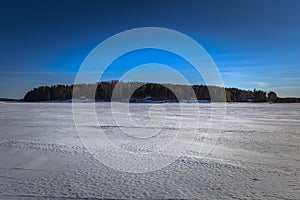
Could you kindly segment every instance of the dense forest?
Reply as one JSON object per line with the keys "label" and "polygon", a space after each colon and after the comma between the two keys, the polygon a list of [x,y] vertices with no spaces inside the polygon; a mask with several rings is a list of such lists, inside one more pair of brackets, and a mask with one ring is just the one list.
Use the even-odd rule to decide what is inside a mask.
{"label": "dense forest", "polygon": [[[129,101],[133,102],[139,99],[146,98],[150,96],[152,100],[163,101],[179,101],[188,99],[192,96],[189,91],[191,87],[186,85],[170,84],[145,83],[135,82],[105,81],[92,84],[66,85],[41,86],[30,91],[24,96],[23,101],[29,102],[42,101],[64,101],[73,99],[94,99],[97,101],[111,101],[112,97],[116,100],[122,101],[126,95],[130,94],[130,98]],[[299,102],[299,98],[281,98],[277,97],[276,93],[271,91],[267,95],[267,92],[259,90],[243,90],[236,88],[224,88],[215,86],[197,85],[193,85],[192,88],[195,95],[195,99],[200,100],[215,101],[222,101],[222,96],[225,97],[227,102],[277,102],[281,103],[286,102],[292,103]],[[210,94],[214,93],[214,99],[212,100]],[[133,90],[132,94],[129,93]]]}

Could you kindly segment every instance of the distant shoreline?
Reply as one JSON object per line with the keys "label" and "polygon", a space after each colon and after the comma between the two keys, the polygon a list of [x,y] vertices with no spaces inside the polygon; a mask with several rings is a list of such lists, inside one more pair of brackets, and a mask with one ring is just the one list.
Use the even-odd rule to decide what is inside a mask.
{"label": "distant shoreline", "polygon": [[[123,94],[131,94],[130,98],[120,94],[118,98],[113,100],[119,102],[142,103],[174,103],[178,102],[187,103],[208,103],[212,102],[253,103],[300,103],[300,98],[290,97],[280,98],[274,91],[250,90],[246,90],[235,88],[225,88],[218,86],[196,85],[165,84],[137,82],[122,82],[114,80],[112,81],[105,81],[92,84],[66,85],[41,86],[33,89],[27,92],[23,99],[0,98],[0,101],[5,102],[71,102],[75,101],[82,102],[110,102],[116,85],[118,84],[120,88],[118,88]],[[186,94],[189,87],[194,91],[194,98],[190,95]],[[214,98],[212,100],[210,93],[214,94]],[[130,93],[132,87],[134,92],[134,94]]]}
{"label": "distant shoreline", "polygon": [[[118,102],[116,103],[121,103],[140,104],[177,104],[181,103],[186,104],[212,104],[217,103],[236,104],[269,104],[267,105],[276,104],[300,104],[300,102],[291,102],[293,103],[285,102],[272,103],[268,102],[211,102],[207,103],[199,102],[189,102],[191,103],[185,102],[137,102],[139,103],[133,102]],[[85,101],[79,102],[80,101],[73,102],[72,100],[68,101],[31,101],[13,100],[7,100],[9,101],[1,100],[0,98],[0,103],[4,103],[13,104],[17,103],[24,104],[65,104],[80,103],[84,104],[93,103],[97,104],[108,103],[112,103],[110,102],[97,101],[91,102],[93,101],[83,102]]]}
{"label": "distant shoreline", "polygon": [[22,102],[22,99],[18,99],[6,98],[0,98],[0,102]]}

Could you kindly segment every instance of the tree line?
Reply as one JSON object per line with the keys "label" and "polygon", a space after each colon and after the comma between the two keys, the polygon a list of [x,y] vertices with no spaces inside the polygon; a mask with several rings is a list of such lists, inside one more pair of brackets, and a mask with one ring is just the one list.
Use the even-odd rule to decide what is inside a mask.
{"label": "tree line", "polygon": [[[94,84],[61,85],[41,86],[33,89],[25,94],[23,101],[29,102],[46,101],[64,101],[73,99],[94,99],[97,101],[111,101],[112,99],[122,101],[128,94],[130,97],[129,101],[133,101],[135,99],[143,99],[150,95],[153,100],[172,101],[178,101],[190,98],[192,96],[191,91],[195,95],[195,99],[200,100],[216,101],[221,101],[224,96],[227,102],[265,102],[269,101],[274,102],[297,102],[300,100],[296,98],[278,98],[275,92],[269,92],[253,89],[255,90],[244,90],[236,88],[224,88],[216,86],[196,85],[192,85],[192,91],[190,86],[177,84],[163,84],[153,83],[131,82],[123,82],[112,80],[114,81],[108,81],[98,82]],[[215,99],[212,100],[211,97],[212,95]]]}

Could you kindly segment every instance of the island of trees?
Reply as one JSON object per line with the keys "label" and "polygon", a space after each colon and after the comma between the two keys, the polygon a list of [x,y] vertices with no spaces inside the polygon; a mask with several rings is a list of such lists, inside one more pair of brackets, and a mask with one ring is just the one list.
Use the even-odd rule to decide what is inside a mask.
{"label": "island of trees", "polygon": [[[64,85],[40,86],[26,93],[22,101],[28,102],[49,101],[68,101],[72,99],[73,94],[73,88],[80,91],[80,95],[74,98],[81,99],[79,98],[94,99],[97,101],[104,101],[108,102],[111,101],[113,91],[117,83],[121,92],[125,92],[131,88],[141,85],[131,96],[129,100],[130,102],[134,102],[139,99],[144,99],[150,96],[152,100],[168,102],[174,102],[183,100],[185,96],[179,97],[183,99],[178,99],[178,94],[185,93],[187,85],[171,84],[144,83],[138,82],[129,82],[107,81],[92,84]],[[196,100],[207,101],[211,101],[210,92],[216,94],[222,94],[226,95],[226,102],[262,102],[285,103],[296,103],[300,102],[300,98],[281,98],[277,97],[276,93],[271,90],[268,94],[266,91],[258,90],[244,90],[236,88],[224,88],[216,86],[194,85],[192,87],[196,96]],[[169,88],[172,88],[173,91],[176,91],[177,97]]]}

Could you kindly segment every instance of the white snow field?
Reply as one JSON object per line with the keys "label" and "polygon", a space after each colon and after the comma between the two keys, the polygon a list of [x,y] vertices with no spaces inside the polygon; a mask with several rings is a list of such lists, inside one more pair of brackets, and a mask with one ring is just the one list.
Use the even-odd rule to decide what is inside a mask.
{"label": "white snow field", "polygon": [[[218,105],[214,108],[209,104],[182,104],[187,109],[194,110],[199,107],[200,125],[198,125],[193,114],[180,115],[179,104],[130,104],[132,123],[122,123],[122,119],[128,119],[120,113],[115,113],[121,121],[117,124],[110,112],[110,103],[97,103],[96,109],[99,126],[86,125],[87,132],[102,129],[110,140],[118,147],[126,151],[134,153],[145,153],[150,152],[171,141],[173,137],[172,132],[178,130],[182,137],[182,144],[186,143],[184,135],[196,130],[197,134],[189,148],[174,162],[158,170],[141,173],[133,173],[117,170],[112,166],[107,166],[94,157],[81,141],[77,132],[73,118],[71,103],[0,103],[0,199],[131,199],[135,198],[142,199],[300,199],[300,104],[258,104],[250,103],[228,104],[223,127],[214,125],[210,127],[211,114],[213,109],[218,109]],[[106,150],[99,152],[117,164],[131,163],[138,163],[138,158],[118,160],[115,151]],[[134,142],[133,137],[122,132],[130,133],[131,129],[140,138],[139,143]],[[160,132],[156,130],[161,126],[159,117],[166,119]],[[153,123],[149,125],[150,116],[158,116]],[[153,155],[159,157],[170,156],[179,156],[171,153],[167,155]],[[204,134],[209,129],[218,134]],[[179,124],[181,117],[186,120],[179,128]],[[147,138],[153,138],[152,143],[148,144]],[[85,105],[81,103],[83,113]],[[89,139],[93,140],[93,135],[89,135]],[[155,163],[161,160],[154,158]],[[154,125],[158,123],[159,127]]]}

